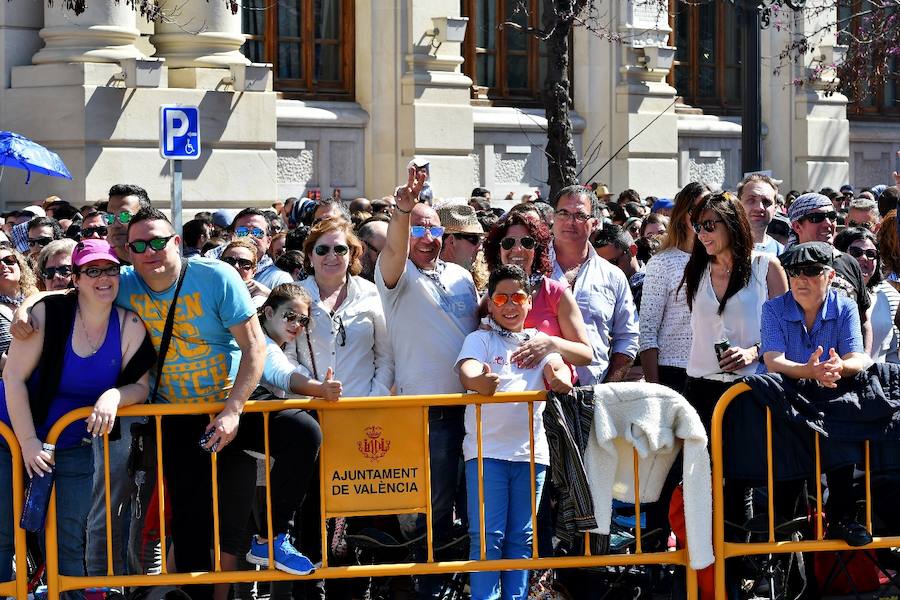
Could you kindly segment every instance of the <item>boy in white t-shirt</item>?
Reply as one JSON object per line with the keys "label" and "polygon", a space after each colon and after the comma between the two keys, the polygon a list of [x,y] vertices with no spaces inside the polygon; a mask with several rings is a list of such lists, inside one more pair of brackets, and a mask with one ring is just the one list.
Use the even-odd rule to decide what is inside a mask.
{"label": "boy in white t-shirt", "polygon": [[[525,319],[531,307],[530,280],[520,267],[503,264],[491,274],[488,285],[489,330],[479,330],[467,335],[457,360],[456,369],[465,388],[483,395],[493,395],[496,391],[515,392],[544,390],[544,379],[552,390],[565,393],[572,389],[571,372],[557,352],[546,355],[537,366],[527,369],[517,367],[511,360],[511,356],[521,343],[540,334],[534,329],[524,329]],[[527,402],[482,405],[482,438],[486,559],[530,558],[532,539],[529,420]],[[475,405],[467,405],[463,451],[465,456],[470,541],[470,559],[480,559],[480,532]],[[528,571],[505,571],[501,572],[479,572],[470,574],[472,599],[490,599],[503,598],[527,598]],[[549,459],[549,450],[542,419],[544,402],[536,402],[534,409],[535,492],[538,505]]]}

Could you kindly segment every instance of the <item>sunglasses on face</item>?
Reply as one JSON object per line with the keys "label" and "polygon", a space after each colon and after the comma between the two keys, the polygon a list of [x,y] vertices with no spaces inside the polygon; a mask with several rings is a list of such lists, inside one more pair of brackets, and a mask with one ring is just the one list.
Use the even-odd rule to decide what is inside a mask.
{"label": "sunglasses on face", "polygon": [[428,233],[434,238],[441,238],[444,233],[444,227],[438,226],[432,226],[428,227],[422,226],[411,226],[410,231],[413,238],[423,238]]}
{"label": "sunglasses on face", "polygon": [[457,238],[465,241],[473,245],[477,245],[481,243],[482,239],[481,235],[474,233],[454,233],[453,236]]}
{"label": "sunglasses on face", "polygon": [[235,230],[235,234],[237,238],[246,237],[250,235],[257,239],[262,239],[266,234],[264,230],[258,227],[236,227]]}
{"label": "sunglasses on face", "polygon": [[333,250],[336,255],[343,256],[349,252],[349,247],[342,244],[338,244],[331,246],[323,244],[319,244],[314,247],[314,251],[316,255],[322,257],[328,255]]}
{"label": "sunglasses on face", "polygon": [[290,310],[287,310],[282,316],[283,321],[287,324],[292,324],[297,323],[301,327],[305,328],[309,325],[310,319],[309,315],[304,314],[300,314]]}
{"label": "sunglasses on face", "polygon": [[510,301],[519,306],[524,306],[528,299],[528,295],[524,292],[516,292],[512,294],[500,293],[493,293],[490,300],[498,307],[502,307]]}
{"label": "sunglasses on face", "polygon": [[29,246],[32,247],[38,246],[44,247],[50,243],[54,239],[51,237],[42,237],[38,238],[29,238],[28,241]]}
{"label": "sunglasses on face", "polygon": [[146,240],[136,240],[127,244],[130,249],[134,252],[140,254],[144,253],[149,247],[155,251],[159,251],[163,250],[174,236],[174,234],[166,237],[157,237]]}
{"label": "sunglasses on face", "polygon": [[864,250],[858,247],[852,247],[852,246],[847,249],[847,253],[853,257],[858,259],[863,256],[871,260],[875,260],[878,256],[877,250],[873,249],[868,249]]}
{"label": "sunglasses on face", "polygon": [[96,235],[101,238],[105,238],[108,234],[108,228],[105,226],[94,226],[92,227],[88,227],[81,230],[82,238],[89,238]]}
{"label": "sunglasses on face", "polygon": [[18,265],[17,259],[13,255],[9,255],[0,259],[0,260],[4,265],[12,267]]}
{"label": "sunglasses on face", "polygon": [[584,223],[590,219],[591,215],[583,212],[571,213],[564,209],[560,209],[554,212],[556,217],[562,220],[574,220],[580,223]]}
{"label": "sunglasses on face", "polygon": [[221,260],[226,263],[234,267],[238,268],[242,270],[249,270],[253,268],[254,264],[251,260],[244,258],[233,257],[229,256],[230,257],[222,257]]}
{"label": "sunglasses on face", "polygon": [[120,265],[113,265],[105,268],[95,267],[90,267],[82,270],[79,272],[93,279],[99,278],[104,275],[111,277],[118,277],[120,272]]}
{"label": "sunglasses on face", "polygon": [[41,272],[44,279],[50,280],[57,276],[64,278],[71,276],[73,272],[72,266],[68,265],[64,265],[57,267],[47,267]]}
{"label": "sunglasses on face", "polygon": [[837,219],[837,211],[829,211],[827,212],[816,212],[808,214],[801,218],[801,221],[807,221],[814,224],[820,224],[826,219],[834,223]]}
{"label": "sunglasses on face", "polygon": [[850,227],[856,227],[863,228],[871,231],[874,227],[874,223],[868,221],[862,222],[858,222],[854,220],[850,220],[847,225]]}
{"label": "sunglasses on face", "polygon": [[821,265],[803,265],[805,266],[790,267],[786,269],[787,277],[796,278],[801,276],[812,278],[821,276],[825,271],[825,267]]}
{"label": "sunglasses on face", "polygon": [[536,245],[535,239],[529,236],[525,236],[521,238],[506,237],[501,240],[500,244],[501,248],[507,251],[512,250],[516,244],[518,242],[524,250],[533,250]]}
{"label": "sunglasses on face", "polygon": [[120,211],[117,215],[110,213],[106,213],[102,216],[108,225],[112,225],[117,222],[123,225],[127,225],[132,219],[133,215],[127,211]]}
{"label": "sunglasses on face", "polygon": [[696,234],[699,234],[703,230],[709,233],[715,232],[717,223],[724,223],[724,220],[717,220],[709,219],[704,221],[692,223],[692,226]]}

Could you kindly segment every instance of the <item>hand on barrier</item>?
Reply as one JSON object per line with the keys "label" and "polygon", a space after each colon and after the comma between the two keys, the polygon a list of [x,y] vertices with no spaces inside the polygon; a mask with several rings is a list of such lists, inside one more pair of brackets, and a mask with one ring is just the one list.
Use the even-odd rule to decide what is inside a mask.
{"label": "hand on barrier", "polygon": [[520,368],[531,368],[538,364],[547,354],[558,351],[555,344],[550,336],[544,335],[537,335],[532,339],[522,344],[513,353],[509,359]]}
{"label": "hand on barrier", "polygon": [[472,380],[471,385],[472,389],[481,395],[490,396],[494,395],[497,389],[499,382],[499,375],[492,372],[489,364],[483,362],[483,369],[481,374]]}
{"label": "hand on barrier", "polygon": [[744,348],[732,346],[722,353],[722,357],[719,363],[720,368],[726,372],[731,372],[739,370],[752,364],[757,357],[757,352],[756,347]]}
{"label": "hand on barrier", "polygon": [[[213,432],[205,448],[212,451],[221,451],[233,440],[237,433],[240,418],[240,414],[228,408],[226,408],[216,416],[216,417],[207,427],[205,432]],[[211,450],[214,446],[216,450]]]}
{"label": "hand on barrier", "polygon": [[833,388],[838,386],[836,382],[841,378],[841,372],[843,368],[843,362],[832,347],[829,352],[829,359],[820,363],[819,359],[824,352],[822,347],[818,346],[811,356],[807,363],[807,367],[810,373],[809,377],[816,380],[825,387]]}
{"label": "hand on barrier", "polygon": [[320,397],[326,400],[333,401],[338,400],[342,392],[342,383],[333,379],[333,370],[330,366],[326,373],[324,381],[320,385]]}
{"label": "hand on barrier", "polygon": [[54,463],[52,455],[48,451],[44,450],[42,442],[35,437],[32,437],[21,444],[22,456],[26,471],[29,477],[39,476],[43,477],[45,473],[53,473],[52,468],[49,466]]}
{"label": "hand on barrier", "polygon": [[103,393],[98,399],[94,406],[94,410],[86,420],[88,432],[94,437],[108,433],[112,431],[117,413],[120,397],[119,389],[110,389]]}

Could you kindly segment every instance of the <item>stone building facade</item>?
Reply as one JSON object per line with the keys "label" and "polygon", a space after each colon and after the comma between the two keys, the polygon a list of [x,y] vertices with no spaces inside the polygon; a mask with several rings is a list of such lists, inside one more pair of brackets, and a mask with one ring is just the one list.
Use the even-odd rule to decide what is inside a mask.
{"label": "stone building facade", "polygon": [[[0,184],[0,202],[20,206],[54,193],[78,205],[100,199],[113,182],[139,182],[164,206],[169,197],[169,163],[158,155],[159,105],[180,103],[200,106],[203,153],[198,161],[184,163],[184,195],[186,208],[262,205],[317,189],[326,196],[339,187],[344,198],[390,194],[413,156],[428,157],[436,196],[463,198],[477,185],[491,189],[495,198],[547,189],[543,148],[546,123],[539,102],[542,57],[540,44],[501,24],[504,20],[536,26],[540,15],[516,13],[508,0],[244,0],[235,14],[226,0],[166,0],[160,22],[147,23],[123,0],[88,0],[86,13],[77,16],[39,0],[0,1],[0,129],[15,130],[58,151],[73,174],[73,181],[36,176],[29,185],[9,169]],[[614,0],[602,2],[605,30],[615,42],[578,28],[572,38],[573,119],[583,178],[605,182],[614,192],[630,187],[646,195],[669,196],[691,179],[729,188],[740,179],[740,92],[735,90],[734,40],[729,37],[730,16],[716,8],[667,14],[655,0]],[[823,85],[792,86],[792,81],[841,54],[834,34],[819,35],[805,63],[774,71],[773,65],[791,30],[816,31],[816,23],[796,17],[785,26],[763,31],[764,166],[793,189],[879,184],[895,168],[900,141],[900,121],[890,109],[857,116],[845,97],[826,93]],[[158,81],[137,87],[122,76],[129,59],[164,58]],[[253,89],[241,89],[241,64],[274,63],[268,80]]]}

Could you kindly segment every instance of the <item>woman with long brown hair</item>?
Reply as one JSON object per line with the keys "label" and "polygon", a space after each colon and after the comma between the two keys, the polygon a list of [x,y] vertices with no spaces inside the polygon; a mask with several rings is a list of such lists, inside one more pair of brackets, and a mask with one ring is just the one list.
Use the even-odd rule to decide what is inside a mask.
{"label": "woman with long brown hair", "polygon": [[678,290],[694,245],[695,237],[691,220],[692,210],[710,193],[708,187],[701,183],[690,182],[676,196],[667,231],[658,252],[646,263],[640,312],[640,359],[646,381],[664,384],[679,393],[683,390],[691,341],[690,314],[684,293]]}
{"label": "woman with long brown hair", "polygon": [[787,291],[787,278],[777,259],[769,254],[753,252],[753,241],[749,223],[744,210],[735,196],[726,192],[707,197],[692,213],[692,222],[696,237],[679,290],[683,290],[691,313],[692,340],[684,396],[697,409],[705,426],[709,429],[713,409],[718,399],[738,378],[755,373],[759,363],[760,321],[762,303]]}
{"label": "woman with long brown hair", "polygon": [[21,304],[25,298],[37,292],[36,278],[25,257],[13,248],[9,242],[0,242],[0,370],[5,366],[7,354],[11,341],[10,328],[13,318],[13,313]]}

